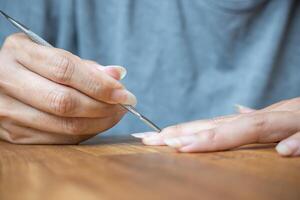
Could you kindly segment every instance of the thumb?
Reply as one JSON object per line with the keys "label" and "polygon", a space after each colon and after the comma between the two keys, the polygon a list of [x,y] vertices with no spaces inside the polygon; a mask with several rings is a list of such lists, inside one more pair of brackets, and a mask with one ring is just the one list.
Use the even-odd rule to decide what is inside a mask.
{"label": "thumb", "polygon": [[299,132],[283,140],[277,145],[276,149],[279,154],[283,156],[299,156],[300,154],[300,132]]}

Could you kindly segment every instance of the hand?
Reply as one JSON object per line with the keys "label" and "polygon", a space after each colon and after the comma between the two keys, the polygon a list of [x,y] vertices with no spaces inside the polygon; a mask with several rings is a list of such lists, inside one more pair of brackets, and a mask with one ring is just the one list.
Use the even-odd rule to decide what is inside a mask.
{"label": "hand", "polygon": [[113,126],[121,119],[125,112],[118,104],[135,104],[136,100],[133,94],[126,90],[124,86],[118,81],[124,73],[126,69],[119,67],[104,67],[94,62],[80,59],[80,58],[66,51],[60,49],[41,46],[33,42],[23,34],[14,34],[7,38],[0,52],[0,138],[13,143],[32,144],[71,144],[78,143],[88,138]]}
{"label": "hand", "polygon": [[245,108],[240,108],[241,113],[236,115],[221,117],[216,119],[195,121],[168,127],[162,130],[160,134],[148,132],[150,133],[132,134],[136,137],[142,138],[145,145],[168,145],[176,149],[181,152],[202,152],[226,150],[238,147],[242,145],[257,143],[269,143],[278,142],[276,149],[279,154],[283,156],[296,156],[300,155],[300,97],[299,97],[274,104],[261,110],[253,110]]}

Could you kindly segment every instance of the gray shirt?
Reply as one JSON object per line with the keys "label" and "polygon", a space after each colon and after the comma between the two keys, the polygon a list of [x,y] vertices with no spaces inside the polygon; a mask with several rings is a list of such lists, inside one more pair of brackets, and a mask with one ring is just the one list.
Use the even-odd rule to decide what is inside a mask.
{"label": "gray shirt", "polygon": [[[136,108],[162,127],[181,122],[233,113],[233,105],[237,103],[255,108],[259,108],[284,99],[300,96],[300,1],[294,0],[136,0],[28,0],[24,1],[14,0],[0,0],[0,8],[13,17],[24,23],[55,46],[68,50],[86,59],[92,59],[104,65],[112,64],[123,65],[128,69],[128,75],[123,82],[129,90],[136,94],[139,102]],[[123,134],[149,130],[146,126],[129,114],[118,125],[109,131],[113,134]],[[16,30],[3,19],[0,19],[0,45],[5,37]]]}

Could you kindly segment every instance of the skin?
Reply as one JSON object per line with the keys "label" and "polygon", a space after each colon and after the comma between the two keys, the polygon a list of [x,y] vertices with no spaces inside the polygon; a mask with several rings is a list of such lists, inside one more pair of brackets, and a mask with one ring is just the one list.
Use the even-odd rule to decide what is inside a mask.
{"label": "skin", "polygon": [[260,110],[255,110],[237,105],[240,114],[230,115],[208,120],[202,120],[189,122],[176,125],[165,128],[159,134],[151,132],[132,135],[142,139],[144,144],[149,145],[167,145],[174,148],[180,152],[206,152],[227,150],[239,147],[243,145],[257,143],[270,143],[279,142],[276,147],[277,152],[283,156],[300,156],[300,98],[295,98],[277,103]]}
{"label": "skin", "polygon": [[38,45],[30,40],[23,34],[18,34],[10,35],[5,41],[0,52],[0,139],[13,143],[22,144],[76,144],[110,128],[116,124],[122,117],[126,111],[118,105],[119,103],[132,105],[136,104],[136,99],[118,80],[125,75],[125,69],[121,67],[115,66],[104,67],[92,61],[82,59],[64,50],[55,48],[51,48]]}

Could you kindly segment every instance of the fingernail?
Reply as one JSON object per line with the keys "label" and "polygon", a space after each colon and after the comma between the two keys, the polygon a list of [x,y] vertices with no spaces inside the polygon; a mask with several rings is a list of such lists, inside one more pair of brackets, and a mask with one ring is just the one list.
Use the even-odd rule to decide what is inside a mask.
{"label": "fingernail", "polygon": [[290,140],[290,141],[283,142],[278,144],[276,147],[277,152],[281,155],[285,156],[289,156],[293,154],[294,150],[294,144],[295,142],[297,147],[297,141],[293,142],[295,141]]}
{"label": "fingernail", "polygon": [[166,144],[171,147],[176,148],[180,148],[187,145],[191,144],[195,141],[197,137],[193,135],[189,135],[191,136],[185,136],[173,138],[168,138],[164,139],[165,144]]}
{"label": "fingernail", "polygon": [[128,90],[122,89],[118,89],[114,90],[111,96],[112,100],[116,101],[116,102],[127,105],[135,105],[137,104],[137,100],[135,96],[130,92]]}
{"label": "fingernail", "polygon": [[143,138],[151,136],[157,134],[156,132],[146,132],[142,133],[136,133],[130,135],[136,138]]}
{"label": "fingernail", "polygon": [[122,80],[127,74],[127,70],[123,67],[122,66],[110,65],[111,66],[106,66],[106,68],[114,68],[118,70],[120,74],[120,80]]}
{"label": "fingernail", "polygon": [[130,92],[127,90],[125,90],[125,92],[127,96],[127,98],[125,102],[124,103],[124,104],[129,105],[136,105],[137,104],[137,100],[135,96],[136,95],[134,95]]}
{"label": "fingernail", "polygon": [[234,105],[237,112],[244,113],[249,113],[254,111],[254,109],[241,105],[237,104]]}
{"label": "fingernail", "polygon": [[154,135],[150,136],[143,138],[143,143],[147,145],[163,145],[164,143],[164,142],[161,135],[156,133],[157,134],[152,134]]}
{"label": "fingernail", "polygon": [[124,78],[126,76],[127,72],[127,71],[124,67],[115,65],[111,65],[107,66],[99,66],[98,68],[99,70],[107,72],[107,73],[115,78],[120,80]]}
{"label": "fingernail", "polygon": [[120,67],[121,77],[120,78],[121,80],[124,79],[127,74],[127,70],[126,69],[122,67],[121,69]]}

